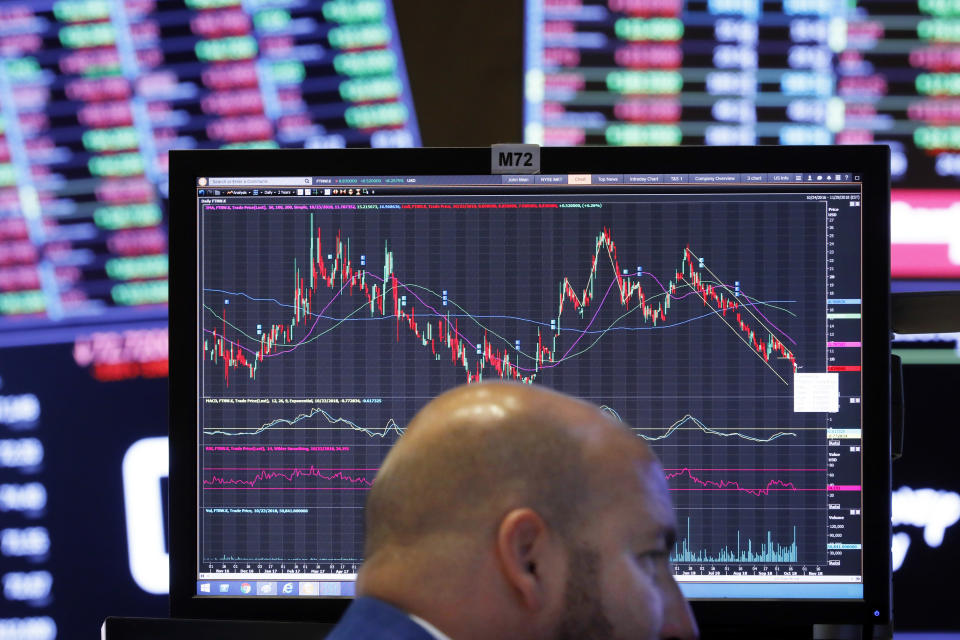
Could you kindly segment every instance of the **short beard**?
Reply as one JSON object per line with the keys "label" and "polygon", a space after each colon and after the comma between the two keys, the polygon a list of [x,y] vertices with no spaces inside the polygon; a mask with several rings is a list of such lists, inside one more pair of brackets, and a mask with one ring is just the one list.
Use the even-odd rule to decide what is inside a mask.
{"label": "short beard", "polygon": [[599,553],[584,547],[572,547],[570,552],[569,573],[565,588],[564,611],[555,632],[555,640],[581,640],[608,639],[613,636],[613,626],[605,614],[600,593],[599,576]]}

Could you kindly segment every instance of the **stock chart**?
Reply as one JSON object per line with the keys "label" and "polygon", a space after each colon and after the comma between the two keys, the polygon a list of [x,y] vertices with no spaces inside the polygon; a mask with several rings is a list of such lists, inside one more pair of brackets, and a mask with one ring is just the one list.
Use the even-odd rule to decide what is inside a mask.
{"label": "stock chart", "polygon": [[[828,332],[827,215],[825,202],[783,197],[727,197],[697,199],[583,198],[418,198],[228,200],[203,205],[200,358],[200,573],[264,572],[355,573],[363,552],[363,503],[381,461],[420,405],[454,385],[500,379],[546,386],[586,398],[631,428],[659,454],[677,511],[680,538],[672,555],[676,563],[717,563],[719,573],[757,572],[757,565],[778,565],[778,571],[828,572],[827,493],[842,490],[827,443],[830,409],[796,409],[796,374],[847,370],[827,363]],[[859,210],[841,207],[847,234],[858,227]]]}

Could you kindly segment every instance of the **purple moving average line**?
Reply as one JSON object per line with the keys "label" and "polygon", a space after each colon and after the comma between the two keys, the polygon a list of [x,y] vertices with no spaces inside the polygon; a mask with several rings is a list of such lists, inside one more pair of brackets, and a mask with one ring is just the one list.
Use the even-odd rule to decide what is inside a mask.
{"label": "purple moving average line", "polygon": [[[796,341],[785,332],[778,327],[757,307],[756,303],[745,304],[741,303],[741,306],[751,306],[755,307],[758,314],[762,317],[777,331],[786,337],[792,344],[797,345]],[[654,274],[650,273],[648,275],[653,278],[665,293],[668,293],[664,287]],[[690,292],[681,297],[677,297],[677,299],[682,299],[695,292]],[[729,289],[729,285],[721,283],[723,287]]]}
{"label": "purple moving average line", "polygon": [[254,350],[249,348],[229,339],[222,335],[217,335],[214,331],[207,329],[203,329],[203,331],[215,336],[239,348],[247,351],[253,354],[258,353]]}
{"label": "purple moving average line", "polygon": [[[540,367],[540,369],[553,368],[563,361],[577,343],[581,340],[595,320],[613,286],[618,281],[615,277],[611,282],[604,296],[587,326],[582,330],[577,338],[560,359],[553,364]],[[308,332],[298,344],[285,351],[265,355],[264,357],[270,357],[290,352],[302,344],[314,329],[323,314],[337,297],[346,289],[347,285],[343,285],[336,295],[331,299],[320,313]],[[409,289],[404,283],[400,283],[401,287],[408,292],[438,317],[443,317],[441,313],[427,303],[415,292]],[[455,329],[455,333],[473,349],[477,346]],[[515,365],[517,371],[534,372],[539,369],[522,367]],[[385,282],[386,281],[371,273],[372,278]],[[383,293],[386,295],[386,288]]]}
{"label": "purple moving average line", "polygon": [[[322,316],[349,285],[345,283],[316,316],[314,323],[300,341],[286,350],[264,355],[264,358],[286,354],[294,350],[303,344],[312,333]],[[598,315],[614,283],[619,282],[616,276],[610,284],[588,325],[582,330],[577,338],[560,359],[551,364],[542,366],[539,369],[552,368],[564,361],[567,356],[590,328]],[[441,313],[422,299],[404,283],[398,281],[401,288],[405,290],[438,317],[444,317]],[[753,306],[762,317],[775,329],[789,339],[792,343],[797,344],[794,340],[765,316],[757,307],[756,303],[741,304],[741,306]],[[477,345],[454,328],[453,332],[473,349]],[[251,353],[256,353],[256,351],[243,346],[224,337],[220,336],[224,340]],[[664,293],[670,295],[656,276],[651,273],[647,273],[658,285]],[[522,367],[515,365],[518,371],[533,372],[539,370],[536,368]],[[671,296],[678,300],[681,300],[696,293],[691,291],[681,296]],[[367,275],[384,284],[385,280],[368,271]],[[207,329],[203,330],[209,333],[214,333]],[[386,289],[383,289],[383,295],[386,295]]]}
{"label": "purple moving average line", "polygon": [[614,284],[617,282],[616,277],[610,284],[604,295],[593,316],[588,324],[573,343],[559,360],[549,365],[545,365],[540,368],[552,368],[556,366],[565,359],[570,352],[583,337],[592,325],[596,318]]}
{"label": "purple moving average line", "polygon": [[[741,302],[738,306],[747,307],[752,307],[778,331],[795,345],[798,344],[789,335],[771,322],[769,320],[758,308],[758,303],[750,302],[745,303]],[[674,300],[682,300],[691,295],[696,295],[699,299],[700,295],[696,292],[692,291],[681,296],[671,295]],[[713,310],[714,314],[719,312],[719,310]],[[704,314],[706,315],[701,317],[704,317],[711,314]]]}
{"label": "purple moving average line", "polygon": [[299,342],[286,351],[278,352],[271,354],[267,354],[263,357],[270,357],[287,353],[294,350],[298,347],[301,346],[310,335],[323,315],[329,307],[341,294],[347,287],[348,285],[344,284],[338,292],[330,300],[318,314],[313,324],[308,331]]}
{"label": "purple moving average line", "polygon": [[[271,357],[288,353],[304,343],[316,326],[320,318],[334,301],[341,295],[348,285],[344,284],[340,289],[317,315],[317,317],[310,329],[297,344],[285,351],[279,351],[272,354],[267,354],[263,357]],[[417,293],[409,289],[407,285],[398,281],[401,287],[409,293],[437,316],[443,318],[442,314],[419,297]],[[455,330],[453,331],[465,342],[473,348],[477,346],[459,332]],[[387,282],[371,272],[366,272],[374,279],[378,280],[382,283]],[[386,295],[386,288],[383,288],[383,295]]]}

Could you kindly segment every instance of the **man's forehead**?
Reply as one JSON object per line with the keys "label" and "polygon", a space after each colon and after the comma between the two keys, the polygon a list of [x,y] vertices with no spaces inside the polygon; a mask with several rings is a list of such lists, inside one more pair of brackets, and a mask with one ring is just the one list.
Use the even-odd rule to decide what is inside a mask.
{"label": "man's forehead", "polygon": [[634,447],[629,444],[635,438],[631,437],[613,444],[619,446],[598,448],[587,460],[591,477],[591,490],[597,492],[595,504],[602,510],[611,510],[619,520],[645,523],[645,529],[675,528],[675,517],[662,467],[654,454],[640,442]]}
{"label": "man's forehead", "polygon": [[634,466],[634,482],[633,519],[642,530],[642,535],[656,537],[674,532],[676,525],[676,518],[675,514],[662,468],[656,459],[637,460]]}

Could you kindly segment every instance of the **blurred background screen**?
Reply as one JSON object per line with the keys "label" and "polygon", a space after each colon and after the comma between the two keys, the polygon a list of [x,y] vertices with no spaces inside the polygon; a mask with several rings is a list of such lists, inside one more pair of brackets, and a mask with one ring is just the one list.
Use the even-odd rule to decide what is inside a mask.
{"label": "blurred background screen", "polygon": [[[551,145],[621,145],[888,144],[893,157],[892,272],[897,290],[958,288],[960,268],[960,81],[960,4],[951,0],[922,0],[918,2],[804,0],[526,0],[524,137],[527,142]],[[956,336],[927,336],[920,347],[916,336],[902,346],[910,362],[958,363]]]}
{"label": "blurred background screen", "polygon": [[183,3],[148,0],[60,0],[0,4],[0,345],[65,341],[84,326],[129,325],[165,319],[167,265],[164,198],[167,187],[167,151],[172,148],[272,148],[279,147],[412,146],[420,144],[391,6],[386,0],[307,2],[296,0],[187,0]]}
{"label": "blurred background screen", "polygon": [[0,590],[0,638],[92,637],[107,614],[161,616],[167,612],[167,558],[163,526],[166,494],[167,259],[167,151],[172,148],[403,147],[421,144],[391,0],[0,0]]}

